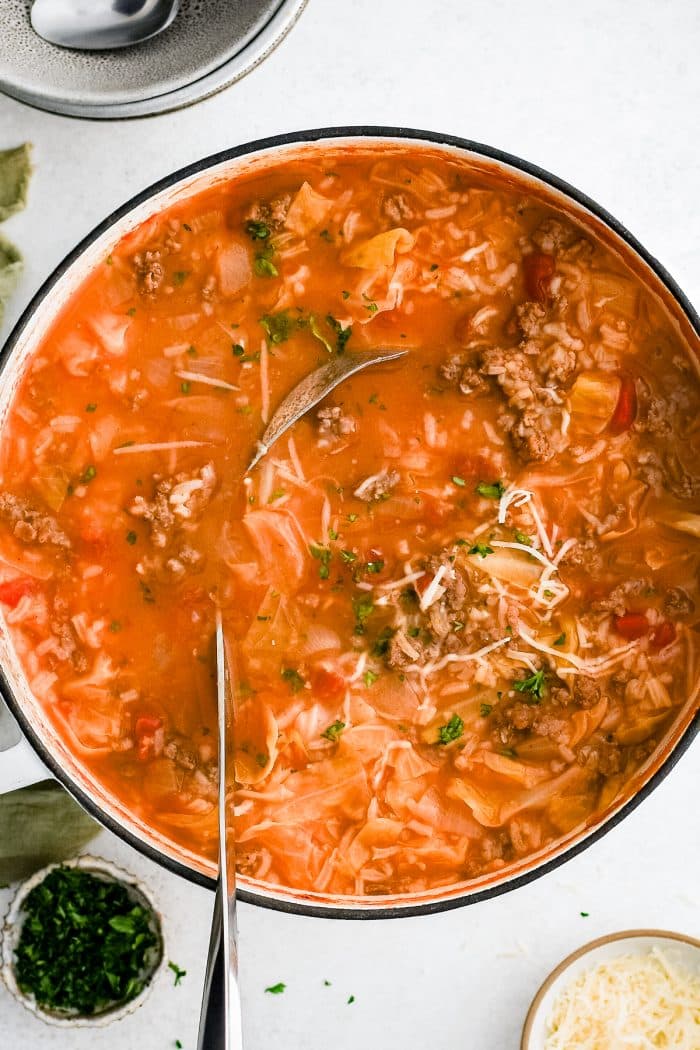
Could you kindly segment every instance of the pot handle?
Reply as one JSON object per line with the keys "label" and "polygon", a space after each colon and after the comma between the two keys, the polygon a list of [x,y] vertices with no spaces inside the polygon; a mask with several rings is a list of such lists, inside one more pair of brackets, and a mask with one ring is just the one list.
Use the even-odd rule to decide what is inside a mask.
{"label": "pot handle", "polygon": [[52,774],[47,769],[40,760],[26,738],[21,737],[19,741],[9,748],[0,752],[0,795],[51,778]]}

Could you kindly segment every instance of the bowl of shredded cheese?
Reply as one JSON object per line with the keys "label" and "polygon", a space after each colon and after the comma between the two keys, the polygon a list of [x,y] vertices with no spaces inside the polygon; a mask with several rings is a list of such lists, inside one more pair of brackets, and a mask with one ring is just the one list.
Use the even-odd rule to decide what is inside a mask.
{"label": "bowl of shredded cheese", "polygon": [[629,1050],[651,1050],[655,1048],[673,1048],[677,1050],[698,1050],[700,1046],[700,940],[678,933],[655,930],[632,930],[608,935],[584,945],[561,962],[546,979],[534,999],[525,1021],[520,1050],[609,1050],[623,1046]]}

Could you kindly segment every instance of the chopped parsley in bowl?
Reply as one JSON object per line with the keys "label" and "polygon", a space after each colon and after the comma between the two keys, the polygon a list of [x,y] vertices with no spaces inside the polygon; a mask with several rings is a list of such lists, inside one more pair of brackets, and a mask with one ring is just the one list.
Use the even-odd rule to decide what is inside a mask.
{"label": "chopped parsley in bowl", "polygon": [[164,957],[160,919],[142,888],[134,883],[125,873],[104,862],[82,856],[78,861],[43,869],[20,887],[6,922],[3,949],[3,975],[11,991],[31,1010],[50,1023],[104,1023],[133,1010],[145,995]]}

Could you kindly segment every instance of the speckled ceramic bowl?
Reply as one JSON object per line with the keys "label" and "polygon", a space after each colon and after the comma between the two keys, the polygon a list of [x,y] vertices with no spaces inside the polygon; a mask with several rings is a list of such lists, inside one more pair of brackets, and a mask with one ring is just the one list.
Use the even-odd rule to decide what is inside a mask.
{"label": "speckled ceramic bowl", "polygon": [[[164,969],[166,955],[160,914],[154,905],[146,888],[130,874],[108,861],[87,854],[75,859],[45,867],[20,884],[3,923],[2,934],[2,966],[0,972],[3,980],[12,995],[37,1018],[48,1024],[65,1028],[86,1027],[103,1027],[132,1013],[144,1003],[150,994],[156,980],[160,978]],[[38,1004],[33,997],[25,994],[18,986],[14,971],[14,952],[20,940],[23,922],[22,909],[26,897],[56,867],[77,867],[105,880],[125,884],[134,902],[147,907],[154,916],[154,930],[158,937],[158,945],[148,969],[148,979],[141,992],[127,1003],[117,1003],[98,1014],[87,1016],[47,1011]]]}
{"label": "speckled ceramic bowl", "polygon": [[36,107],[65,115],[100,119],[110,119],[157,114],[187,106],[231,85],[264,60],[280,43],[300,16],[308,0],[181,0],[178,13],[171,25],[157,36],[138,45],[117,50],[83,51],[58,47],[38,37],[29,24],[29,0],[2,0],[0,7],[0,91]]}

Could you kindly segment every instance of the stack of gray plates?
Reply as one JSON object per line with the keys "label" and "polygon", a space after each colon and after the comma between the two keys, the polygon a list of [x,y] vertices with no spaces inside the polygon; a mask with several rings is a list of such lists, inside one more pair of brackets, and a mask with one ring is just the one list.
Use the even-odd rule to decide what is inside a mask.
{"label": "stack of gray plates", "polygon": [[80,51],[56,47],[35,35],[30,24],[31,0],[0,0],[2,8],[0,38],[0,91],[36,107],[67,115],[103,119],[142,116],[169,111],[191,104],[235,82],[263,60],[276,47],[299,17],[308,0],[182,0],[175,21],[161,34],[137,46],[111,51]]}

